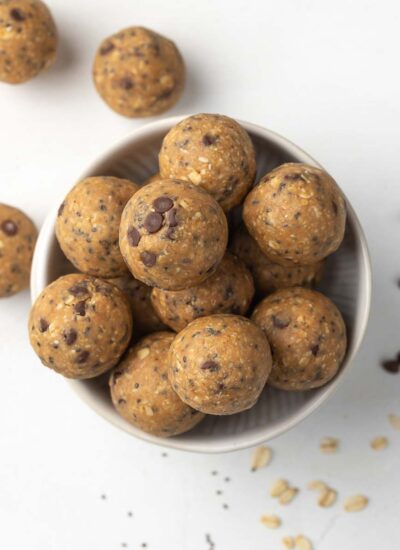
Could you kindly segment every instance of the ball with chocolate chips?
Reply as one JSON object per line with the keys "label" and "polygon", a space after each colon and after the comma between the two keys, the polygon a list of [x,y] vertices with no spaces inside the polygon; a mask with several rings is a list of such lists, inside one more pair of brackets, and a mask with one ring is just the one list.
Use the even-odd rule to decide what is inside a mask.
{"label": "ball with chocolate chips", "polygon": [[162,177],[181,179],[202,187],[206,190],[219,202],[223,209],[227,211],[242,201],[254,181],[256,172],[256,163],[254,147],[248,134],[235,120],[225,116],[213,114],[198,114],[185,119],[172,128],[164,138],[159,156],[160,172]]}
{"label": "ball with chocolate chips", "polygon": [[231,313],[244,315],[250,306],[254,293],[254,287],[252,277],[244,263],[234,256],[227,253],[222,260],[215,273],[202,283],[193,287],[177,291],[165,290],[154,288],[151,295],[152,302],[160,318],[175,331],[180,331],[192,321],[197,318],[219,313]]}
{"label": "ball with chocolate chips", "polygon": [[100,45],[95,57],[93,68],[93,78],[97,91],[110,108],[122,115],[129,117],[141,117],[158,115],[171,108],[178,100],[184,88],[185,70],[183,59],[175,44],[170,40],[151,30],[141,27],[129,27],[105,39]]}
{"label": "ball with chocolate chips", "polygon": [[108,280],[120,288],[127,298],[130,304],[134,321],[134,325],[135,335],[138,336],[166,329],[167,328],[159,318],[155,310],[151,301],[151,288],[135,278],[128,272],[118,278]]}
{"label": "ball with chocolate chips", "polygon": [[110,378],[110,387],[113,404],[120,415],[130,423],[144,431],[158,436],[167,437],[178,435],[191,429],[204,418],[204,414],[193,409],[181,400],[172,387],[168,379],[168,351],[175,336],[172,332],[156,332],[140,340],[135,346],[131,347],[126,356],[112,372]]}
{"label": "ball with chocolate chips", "polygon": [[161,180],[142,187],[128,202],[122,215],[120,230],[120,249],[133,276],[148,285],[170,290],[177,290],[200,284],[215,271],[225,252],[228,234],[226,217],[218,204],[208,193],[192,184],[176,180]]}
{"label": "ball with chocolate chips", "polygon": [[271,369],[271,354],[269,345],[262,330],[248,319],[237,315],[220,314],[196,319],[176,336],[169,351],[169,378],[174,389],[183,401],[194,408],[208,414],[223,415],[234,414],[252,407],[256,402],[265,385]]}
{"label": "ball with chocolate chips", "polygon": [[299,163],[288,163],[278,167],[263,177],[259,183],[247,196],[244,205],[243,218],[248,230],[266,256],[275,262],[284,266],[296,264],[303,265],[315,264],[336,250],[340,245],[344,235],[346,219],[345,201],[339,188],[331,176],[319,168]]}
{"label": "ball with chocolate chips", "polygon": [[272,261],[265,256],[254,239],[248,233],[244,225],[241,225],[234,233],[231,245],[231,251],[244,262],[251,272],[254,280],[255,288],[258,294],[265,295],[281,288],[286,288],[296,286],[302,286],[311,287],[320,281],[323,273],[323,261],[304,266],[299,265],[283,266]]}
{"label": "ball with chocolate chips", "polygon": [[29,283],[30,272],[34,248],[37,237],[37,230],[32,221],[22,212],[18,209],[8,205],[0,203],[0,297],[4,297],[12,295],[27,287]]}
{"label": "ball with chocolate chips", "polygon": [[127,268],[119,249],[119,227],[122,212],[127,202],[140,187],[129,180],[112,177],[97,177],[87,178],[77,183],[67,195],[59,209],[56,224],[56,235],[61,248],[66,256],[79,271],[93,275],[107,278],[116,277],[126,272]]}
{"label": "ball with chocolate chips", "polygon": [[0,81],[16,84],[25,82],[35,77],[42,71],[51,66],[55,59],[57,46],[57,32],[55,24],[50,12],[46,5],[39,0],[0,0]]}
{"label": "ball with chocolate chips", "polygon": [[332,301],[318,292],[300,287],[278,290],[266,298],[255,308],[251,319],[264,331],[271,346],[273,361],[272,371],[268,381],[270,385],[283,390],[308,390],[322,386],[332,379],[338,371],[343,360],[346,350],[346,328],[342,317],[339,311]]}
{"label": "ball with chocolate chips", "polygon": [[132,334],[132,316],[128,302],[122,292],[114,285],[103,280],[80,274],[71,274],[59,278],[43,290],[32,307],[29,322],[29,332],[31,345],[43,364],[68,378],[85,379],[100,375],[115,366],[128,345]]}

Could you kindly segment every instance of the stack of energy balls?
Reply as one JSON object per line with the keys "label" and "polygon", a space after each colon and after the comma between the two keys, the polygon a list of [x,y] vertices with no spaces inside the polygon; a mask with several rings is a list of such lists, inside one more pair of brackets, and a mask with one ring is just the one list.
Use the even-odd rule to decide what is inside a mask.
{"label": "stack of energy balls", "polygon": [[[343,238],[346,218],[345,201],[335,181],[323,170],[303,164],[292,163],[280,165],[254,185],[256,174],[255,150],[248,134],[236,121],[222,115],[198,114],[179,122],[164,138],[159,157],[160,172],[141,186],[128,180],[105,176],[85,178],[73,187],[59,208],[55,231],[62,251],[80,273],[65,275],[49,285],[37,299],[31,310],[29,329],[32,346],[45,365],[70,378],[87,379],[108,372],[112,403],[123,418],[146,432],[165,437],[183,433],[198,424],[206,415],[231,415],[253,407],[266,384],[286,391],[307,390],[324,385],[336,375],[346,352],[346,328],[340,312],[328,298],[310,288],[321,278],[324,259],[338,248]],[[232,209],[243,204],[242,225],[232,223]]]}

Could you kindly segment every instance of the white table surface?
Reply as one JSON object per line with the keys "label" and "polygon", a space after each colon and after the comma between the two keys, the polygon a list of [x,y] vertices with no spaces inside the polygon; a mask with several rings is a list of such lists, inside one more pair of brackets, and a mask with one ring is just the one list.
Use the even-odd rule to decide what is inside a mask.
{"label": "white table surface", "polygon": [[[29,302],[28,291],[0,302],[0,366],[1,370],[0,433],[0,548],[10,550],[110,550],[124,547],[136,549],[146,543],[149,550],[210,550],[204,535],[209,532],[217,550],[256,550],[279,548],[282,535],[304,532],[318,550],[363,549],[399,550],[400,544],[400,470],[399,466],[400,436],[387,422],[388,413],[400,413],[400,376],[386,374],[379,367],[379,361],[399,351],[400,291],[395,282],[400,275],[400,196],[399,173],[400,122],[399,32],[400,4],[395,0],[281,0],[277,1],[153,0],[48,0],[61,32],[59,59],[52,70],[20,88],[0,84],[0,200],[23,208],[40,225],[52,205],[74,182],[87,165],[103,151],[146,121],[125,119],[110,111],[95,93],[90,75],[93,52],[102,38],[128,24],[149,26],[174,39],[182,50],[190,72],[184,98],[170,113],[218,112],[262,124],[288,137],[318,159],[337,179],[358,212],[370,244],[374,270],[373,312],[367,336],[354,368],[334,397],[306,422],[271,443],[275,456],[269,468],[253,473],[249,472],[250,451],[211,457],[167,451],[131,438],[106,423],[79,401],[62,379],[41,366],[28,346],[26,326]],[[320,509],[304,485],[315,477],[326,480],[339,490],[340,502],[330,509]],[[268,487],[276,477],[285,477],[303,490],[291,505],[279,508],[268,495]],[[370,507],[356,515],[342,511],[343,497],[360,492],[370,497]],[[329,457],[319,453],[319,440],[328,434],[340,438],[341,451]],[[259,523],[261,513],[277,512],[284,522],[280,530],[270,531]],[[380,452],[370,450],[369,442],[376,434],[390,437],[390,448]]]}

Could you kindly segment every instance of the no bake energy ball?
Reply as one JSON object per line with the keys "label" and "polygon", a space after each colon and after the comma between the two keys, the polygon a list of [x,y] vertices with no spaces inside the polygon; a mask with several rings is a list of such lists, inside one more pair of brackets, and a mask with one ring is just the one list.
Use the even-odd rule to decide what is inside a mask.
{"label": "no bake energy ball", "polygon": [[118,276],[126,272],[127,268],[119,249],[119,227],[122,212],[126,204],[139,187],[129,180],[112,177],[98,177],[86,178],[75,185],[66,197],[59,209],[56,224],[56,235],[61,248],[65,255],[78,270],[92,275],[109,278]]}
{"label": "no bake energy ball", "polygon": [[120,249],[130,270],[135,277],[148,285],[171,290],[176,290],[193,286],[202,282],[215,272],[225,252],[228,234],[226,217],[218,204],[208,193],[192,184],[176,180],[161,180],[142,187],[130,200],[126,206],[122,215],[120,231]]}
{"label": "no bake energy ball", "polygon": [[263,253],[255,240],[249,234],[244,225],[241,225],[234,233],[231,245],[231,251],[244,262],[251,272],[254,280],[255,288],[258,294],[265,295],[281,288],[286,288],[296,286],[302,286],[311,287],[320,281],[323,273],[323,261],[304,266],[300,265],[283,266],[267,258]]}
{"label": "no bake energy ball", "polygon": [[0,0],[0,81],[12,84],[22,83],[31,79],[50,66],[55,60],[57,45],[57,32],[55,24],[50,12],[46,5],[41,0]]}
{"label": "no bake energy ball", "polygon": [[318,292],[300,287],[278,290],[260,302],[253,312],[252,319],[264,332],[271,346],[273,361],[273,366],[268,382],[272,386],[285,390],[307,390],[319,387],[325,384],[335,376],[339,369],[346,351],[346,328],[342,317],[339,311],[332,301]]}
{"label": "no bake energy ball", "polygon": [[113,404],[121,416],[130,423],[144,431],[154,435],[166,437],[177,435],[189,430],[199,423],[205,415],[193,409],[182,401],[172,388],[167,376],[168,366],[168,350],[176,334],[169,332],[156,332],[144,338],[131,348],[126,356],[122,361],[113,371],[110,378],[110,387]]}
{"label": "no bake energy ball", "polygon": [[32,221],[22,212],[19,209],[0,203],[0,298],[12,295],[27,287],[29,283],[30,272],[34,248],[37,237],[37,230]]}
{"label": "no bake energy ball", "polygon": [[243,218],[248,230],[266,256],[275,262],[284,266],[296,264],[303,265],[315,264],[336,250],[341,244],[344,234],[346,218],[345,202],[342,193],[331,176],[321,169],[299,163],[288,163],[278,167],[263,177],[259,183],[247,196],[244,205]]}
{"label": "no bake energy ball", "polygon": [[254,148],[250,138],[246,131],[234,120],[225,116],[213,114],[198,114],[185,119],[170,130],[164,139],[159,156],[160,172],[161,176],[167,178],[175,178],[187,181],[204,188],[217,200],[225,211],[240,203],[250,188],[255,178],[256,170],[256,162]]}
{"label": "no bake energy ball", "polygon": [[169,351],[169,378],[174,389],[183,401],[194,408],[208,414],[223,415],[234,414],[252,407],[256,402],[265,385],[271,369],[271,356],[269,344],[261,329],[248,319],[240,316],[220,314],[197,319],[191,323],[176,336]]}
{"label": "no bake energy ball", "polygon": [[158,115],[172,107],[178,100],[184,87],[185,73],[184,63],[181,54],[173,42],[151,30],[141,27],[129,27],[105,39],[100,45],[95,57],[93,69],[94,82],[98,92],[110,108],[122,115],[129,117],[141,117]]}
{"label": "no bake energy ball", "polygon": [[31,345],[44,365],[69,378],[83,379],[98,376],[113,367],[119,360],[129,343],[132,333],[132,316],[128,302],[120,290],[114,285],[103,280],[80,274],[71,274],[59,278],[42,291],[32,307],[29,322],[29,332]]}
{"label": "no bake energy ball", "polygon": [[251,274],[242,262],[234,256],[227,253],[222,260],[214,274],[201,284],[183,290],[171,291],[154,288],[151,297],[155,309],[162,321],[177,332],[181,330],[196,318],[219,313],[245,314],[250,306],[254,293],[254,287]]}

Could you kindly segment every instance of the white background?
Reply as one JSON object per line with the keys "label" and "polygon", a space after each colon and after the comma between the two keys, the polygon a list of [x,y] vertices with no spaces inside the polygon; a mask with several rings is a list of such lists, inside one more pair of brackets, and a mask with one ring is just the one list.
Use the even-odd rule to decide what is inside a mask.
{"label": "white background", "polygon": [[[26,325],[29,301],[28,291],[0,302],[0,548],[10,550],[113,550],[126,545],[134,550],[146,542],[150,550],[209,550],[204,534],[210,533],[217,550],[256,550],[279,548],[282,535],[305,532],[318,550],[371,549],[399,550],[400,544],[399,499],[400,473],[400,433],[391,429],[386,415],[400,412],[400,377],[381,371],[379,361],[399,351],[400,289],[395,285],[400,273],[399,249],[400,245],[400,76],[400,3],[395,0],[228,0],[48,0],[60,30],[61,43],[56,67],[32,82],[18,87],[0,85],[0,200],[22,208],[40,225],[52,205],[74,182],[87,165],[112,144],[146,122],[118,117],[100,101],[91,83],[91,62],[99,40],[129,24],[148,26],[174,39],[183,52],[189,71],[186,94],[171,113],[218,112],[264,125],[288,137],[320,161],[340,183],[362,220],[372,252],[375,281],[372,316],[367,337],[354,369],[328,404],[300,426],[271,443],[275,453],[270,468],[250,474],[249,451],[217,456],[201,456],[168,451],[140,442],[111,427],[79,401],[62,379],[41,366],[28,347]],[[304,489],[307,481],[322,477],[339,490],[340,503],[327,511],[316,507],[315,496]],[[278,508],[268,495],[269,483],[282,475],[303,490],[290,506]],[[359,514],[346,514],[342,509],[343,497],[360,492],[370,496],[370,507]],[[320,455],[318,441],[327,434],[339,437],[341,450],[334,456]],[[274,511],[283,517],[282,529],[270,532],[259,523],[260,514]],[[389,435],[391,447],[381,452],[372,451],[368,443],[374,435]]]}

